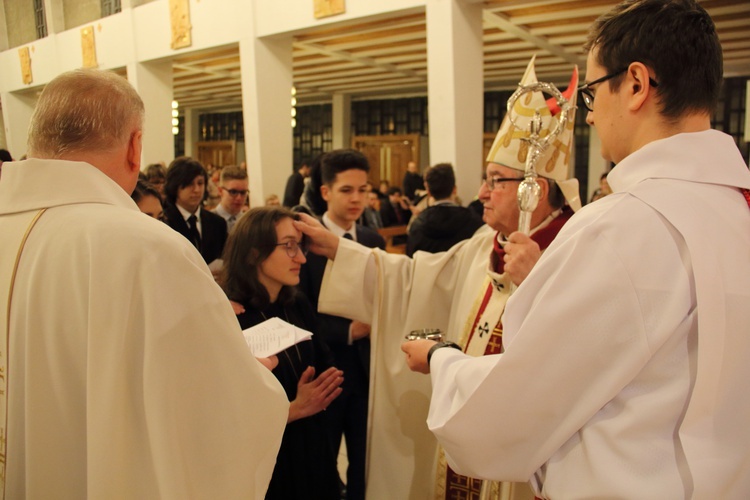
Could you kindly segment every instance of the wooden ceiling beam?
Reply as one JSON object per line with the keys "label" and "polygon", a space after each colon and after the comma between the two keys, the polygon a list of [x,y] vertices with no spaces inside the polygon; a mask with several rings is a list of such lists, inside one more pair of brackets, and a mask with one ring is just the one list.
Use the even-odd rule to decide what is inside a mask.
{"label": "wooden ceiling beam", "polygon": [[376,68],[389,72],[412,78],[427,79],[409,70],[402,70],[396,66],[391,64],[383,64],[371,58],[355,56],[347,52],[334,50],[315,44],[296,42],[309,51],[316,51],[322,54],[339,59],[358,63],[364,66]]}
{"label": "wooden ceiling beam", "polygon": [[532,34],[529,30],[524,27],[516,25],[505,15],[484,11],[483,18],[485,23],[495,26],[503,30],[513,34],[525,41],[529,42],[542,49],[564,59],[572,64],[576,64],[583,65],[584,61],[578,56],[569,53],[561,47],[551,44],[546,38]]}

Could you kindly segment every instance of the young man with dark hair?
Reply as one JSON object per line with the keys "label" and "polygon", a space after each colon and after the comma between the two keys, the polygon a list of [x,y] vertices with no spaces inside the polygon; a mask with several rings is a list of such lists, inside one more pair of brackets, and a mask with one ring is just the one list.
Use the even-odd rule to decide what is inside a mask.
{"label": "young man with dark hair", "polygon": [[439,164],[430,168],[425,175],[425,182],[428,193],[434,200],[433,204],[421,212],[410,225],[407,244],[407,255],[411,256],[418,250],[434,253],[447,250],[460,241],[470,238],[478,228],[483,225],[482,219],[474,212],[453,202],[456,191],[455,174],[451,164]]}
{"label": "young man with dark hair", "polygon": [[203,208],[202,204],[205,198],[208,175],[201,163],[193,158],[185,157],[178,157],[169,165],[165,186],[166,203],[164,209],[168,225],[187,238],[200,252],[206,263],[210,264],[221,257],[227,236],[227,223],[222,217]]}
{"label": "young man with dark hair", "polygon": [[[320,334],[334,353],[335,366],[344,371],[343,393],[327,408],[325,416],[333,449],[338,453],[342,436],[345,437],[348,462],[346,489],[347,499],[364,499],[368,403],[369,397],[370,325],[340,317],[321,314]],[[376,231],[356,223],[365,209],[368,187],[369,163],[363,154],[355,150],[337,150],[326,154],[321,159],[321,196],[327,203],[327,209],[321,218],[323,223],[334,235],[350,239],[371,248],[385,249],[385,241]],[[300,286],[316,309],[327,258],[309,254],[307,263],[302,269]]]}
{"label": "young man with dark hair", "polygon": [[433,391],[428,423],[458,471],[481,477],[530,481],[537,495],[547,498],[750,498],[750,407],[746,384],[750,377],[750,307],[750,174],[732,138],[709,127],[721,85],[723,64],[720,44],[712,19],[695,0],[637,0],[622,3],[594,23],[585,47],[588,52],[587,81],[581,88],[588,124],[597,128],[603,158],[617,164],[607,178],[614,193],[585,207],[566,225],[514,295],[504,316],[504,354],[478,360],[426,340],[402,346],[412,369],[431,373]]}

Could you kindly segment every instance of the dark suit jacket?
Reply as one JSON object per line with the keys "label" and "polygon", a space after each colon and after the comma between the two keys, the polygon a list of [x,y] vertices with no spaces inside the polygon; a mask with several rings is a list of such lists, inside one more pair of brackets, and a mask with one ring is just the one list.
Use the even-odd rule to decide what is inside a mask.
{"label": "dark suit jacket", "polygon": [[[411,216],[411,211],[405,210],[399,205],[394,206],[389,200],[387,200],[381,203],[381,208],[380,213],[383,227],[388,227],[407,224]],[[397,211],[401,214],[401,221],[398,220]]]}
{"label": "dark suit jacket", "polygon": [[[366,383],[369,378],[369,364],[370,342],[369,337],[354,341],[352,346],[348,345],[349,327],[352,321],[345,318],[323,314],[319,314],[320,325],[319,334],[333,352],[337,367],[347,373],[344,380],[360,380]],[[327,262],[327,258],[317,255],[309,254],[300,274],[300,288],[306,295],[316,311],[324,272]],[[371,248],[385,249],[385,241],[375,230],[356,224],[357,242]]]}
{"label": "dark suit jacket", "polygon": [[[210,263],[217,258],[221,258],[227,237],[227,225],[225,220],[220,216],[208,211],[201,207],[200,209],[201,229],[201,247],[199,250],[206,263]],[[188,225],[176,206],[166,202],[164,208],[164,212],[167,219],[167,224],[181,234],[190,240]]]}
{"label": "dark suit jacket", "polygon": [[293,207],[300,204],[300,200],[305,188],[304,177],[299,172],[295,171],[288,179],[285,189],[282,205],[289,208]]}

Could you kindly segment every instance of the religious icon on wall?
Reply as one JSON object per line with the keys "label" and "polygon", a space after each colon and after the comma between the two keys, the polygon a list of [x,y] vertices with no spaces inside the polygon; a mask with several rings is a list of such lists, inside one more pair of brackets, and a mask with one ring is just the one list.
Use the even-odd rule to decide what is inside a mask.
{"label": "religious icon on wall", "polygon": [[33,81],[31,63],[29,48],[27,47],[23,47],[19,49],[19,55],[21,67],[22,80],[24,84],[31,84]]}
{"label": "religious icon on wall", "polygon": [[170,19],[171,29],[171,48],[176,49],[188,47],[192,45],[191,31],[192,27],[190,19],[189,0],[169,0]]}
{"label": "religious icon on wall", "polygon": [[97,68],[98,66],[95,44],[95,38],[93,25],[81,29],[81,41],[83,65],[84,68]]}
{"label": "religious icon on wall", "polygon": [[339,14],[345,13],[345,0],[314,0],[314,17],[318,19]]}

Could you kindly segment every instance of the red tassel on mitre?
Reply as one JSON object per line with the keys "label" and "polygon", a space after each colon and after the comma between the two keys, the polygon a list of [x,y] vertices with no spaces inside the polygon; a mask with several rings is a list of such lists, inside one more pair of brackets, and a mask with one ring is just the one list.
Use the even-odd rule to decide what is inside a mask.
{"label": "red tassel on mitre", "polygon": [[[566,99],[570,101],[577,91],[579,78],[577,65],[575,65],[573,73],[568,87],[562,94]],[[551,96],[546,102],[550,110],[552,116],[556,116],[562,109],[559,107],[555,98]]]}

